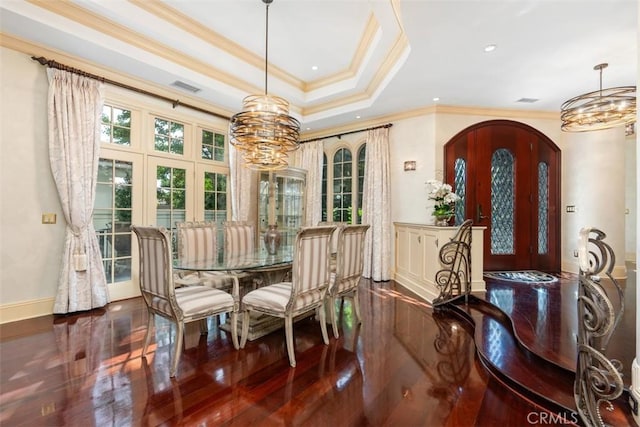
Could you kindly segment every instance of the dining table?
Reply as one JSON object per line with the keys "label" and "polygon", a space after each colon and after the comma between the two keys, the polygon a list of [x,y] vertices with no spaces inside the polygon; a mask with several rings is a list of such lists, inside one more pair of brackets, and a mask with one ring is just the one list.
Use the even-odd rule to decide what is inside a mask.
{"label": "dining table", "polygon": [[[260,286],[264,286],[285,281],[290,273],[294,255],[294,246],[281,246],[275,254],[270,254],[263,248],[242,255],[230,257],[226,256],[223,249],[219,250],[217,256],[209,259],[196,261],[189,261],[174,259],[173,264],[174,270],[197,272],[222,272],[230,275],[246,273],[254,273],[259,279]],[[252,313],[249,328],[248,340],[254,340],[276,330],[284,327],[284,320],[280,318]],[[231,331],[230,320],[228,316],[226,320],[220,327],[227,332]],[[238,334],[241,334],[242,318],[241,314],[238,318]],[[245,293],[240,289],[240,297]]]}

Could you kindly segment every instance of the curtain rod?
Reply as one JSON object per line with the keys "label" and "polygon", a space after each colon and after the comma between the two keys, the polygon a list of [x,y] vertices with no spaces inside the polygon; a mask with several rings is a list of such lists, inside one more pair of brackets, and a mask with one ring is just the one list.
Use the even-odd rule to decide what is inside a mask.
{"label": "curtain rod", "polygon": [[59,69],[90,78],[135,92],[153,97],[170,103],[174,109],[179,106],[181,106],[220,118],[222,119],[229,120],[230,118],[224,115],[217,113],[195,106],[189,104],[183,103],[178,99],[175,100],[167,97],[112,80],[77,69],[60,63],[54,60],[49,60],[43,57],[38,57],[32,56],[31,59],[37,61],[42,65],[51,68]]}
{"label": "curtain rod", "polygon": [[326,136],[314,138],[309,139],[300,141],[300,143],[305,143],[330,138],[336,137],[340,139],[342,136],[366,131],[373,130],[381,128],[389,128],[393,126],[392,122],[387,124],[371,127],[363,129],[344,132]]}

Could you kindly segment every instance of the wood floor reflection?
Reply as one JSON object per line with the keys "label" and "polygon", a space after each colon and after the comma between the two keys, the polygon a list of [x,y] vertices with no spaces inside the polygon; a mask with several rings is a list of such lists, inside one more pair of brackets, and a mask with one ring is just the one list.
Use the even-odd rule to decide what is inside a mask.
{"label": "wood floor reflection", "polygon": [[209,426],[232,425],[281,426],[525,426],[541,419],[542,409],[509,389],[489,373],[476,355],[473,326],[449,312],[434,313],[430,306],[394,282],[375,283],[364,279],[361,283],[362,325],[355,325],[351,305],[346,301],[341,312],[341,337],[324,346],[317,322],[312,317],[294,325],[297,368],[289,367],[283,330],[247,343],[245,350],[235,350],[227,333],[210,320],[208,335],[188,334],[176,379],[168,378],[172,335],[170,324],[158,318],[155,338],[146,361],[140,357],[147,317],[141,298],[111,303],[106,309],[71,316],[48,316],[0,326],[0,424],[15,426],[127,426],[186,425]]}

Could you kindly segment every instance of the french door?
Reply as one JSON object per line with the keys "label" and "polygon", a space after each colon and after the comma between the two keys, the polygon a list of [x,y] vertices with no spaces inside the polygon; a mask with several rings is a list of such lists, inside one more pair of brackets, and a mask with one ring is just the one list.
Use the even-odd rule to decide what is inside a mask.
{"label": "french door", "polygon": [[526,125],[512,121],[498,120],[476,124],[459,133],[445,145],[445,167],[446,181],[453,184],[456,192],[461,196],[463,201],[456,209],[456,222],[469,218],[473,219],[474,225],[485,226],[484,245],[484,271],[535,269],[545,271],[560,271],[560,151],[554,143],[541,133]]}

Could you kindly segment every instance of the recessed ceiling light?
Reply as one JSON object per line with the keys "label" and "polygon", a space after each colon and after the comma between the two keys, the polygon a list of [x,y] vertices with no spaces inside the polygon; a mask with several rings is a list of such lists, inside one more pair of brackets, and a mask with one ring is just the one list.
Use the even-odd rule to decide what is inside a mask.
{"label": "recessed ceiling light", "polygon": [[306,130],[311,130],[311,128],[309,127],[307,127]]}
{"label": "recessed ceiling light", "polygon": [[494,44],[490,44],[486,46],[485,45],[484,51],[487,52],[491,52],[495,50],[497,46]]}
{"label": "recessed ceiling light", "polygon": [[439,101],[441,99],[438,97],[434,97],[433,100],[435,102]]}
{"label": "recessed ceiling light", "polygon": [[314,71],[318,70],[318,66],[316,65],[314,65],[310,68]]}
{"label": "recessed ceiling light", "polygon": [[361,117],[362,116],[358,115],[357,114],[356,119],[360,119]]}

